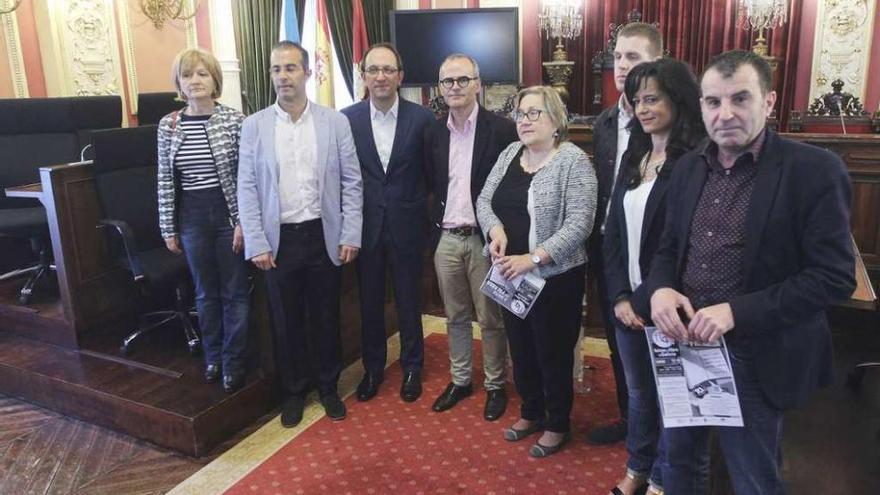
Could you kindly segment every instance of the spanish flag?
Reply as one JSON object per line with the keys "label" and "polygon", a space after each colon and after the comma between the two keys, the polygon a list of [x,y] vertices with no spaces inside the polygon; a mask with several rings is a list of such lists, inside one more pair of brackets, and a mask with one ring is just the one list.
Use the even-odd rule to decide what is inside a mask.
{"label": "spanish flag", "polygon": [[317,103],[334,109],[334,94],[333,73],[334,63],[330,32],[325,4],[325,0],[316,0],[317,14],[315,58],[313,73],[316,85]]}

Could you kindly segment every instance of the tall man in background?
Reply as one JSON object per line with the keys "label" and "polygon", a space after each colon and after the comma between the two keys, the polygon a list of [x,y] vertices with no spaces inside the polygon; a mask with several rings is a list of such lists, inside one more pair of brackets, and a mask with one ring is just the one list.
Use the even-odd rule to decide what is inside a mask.
{"label": "tall man in background", "polygon": [[615,380],[620,417],[619,421],[592,429],[588,432],[587,441],[596,444],[606,444],[620,442],[626,437],[628,413],[628,396],[624,371],[617,347],[613,317],[613,301],[609,301],[605,284],[604,265],[602,249],[605,223],[609,202],[617,177],[623,155],[626,151],[630,135],[629,124],[633,117],[633,111],[623,94],[626,78],[632,68],[641,63],[655,60],[661,57],[663,52],[662,37],[658,29],[653,25],[638,22],[625,25],[620,29],[613,52],[614,66],[614,81],[617,91],[621,93],[617,104],[604,110],[597,118],[594,125],[595,156],[594,161],[599,187],[599,194],[596,219],[589,243],[589,276],[596,278]]}

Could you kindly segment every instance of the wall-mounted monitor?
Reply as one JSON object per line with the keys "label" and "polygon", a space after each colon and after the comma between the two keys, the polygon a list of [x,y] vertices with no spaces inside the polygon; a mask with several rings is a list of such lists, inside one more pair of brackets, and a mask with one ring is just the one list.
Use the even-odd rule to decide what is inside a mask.
{"label": "wall-mounted monitor", "polygon": [[477,9],[400,10],[390,12],[391,39],[401,54],[405,72],[403,86],[432,86],[437,84],[439,67],[447,55],[458,52],[472,56],[479,63],[482,84],[519,84],[519,25],[517,8],[486,8]]}

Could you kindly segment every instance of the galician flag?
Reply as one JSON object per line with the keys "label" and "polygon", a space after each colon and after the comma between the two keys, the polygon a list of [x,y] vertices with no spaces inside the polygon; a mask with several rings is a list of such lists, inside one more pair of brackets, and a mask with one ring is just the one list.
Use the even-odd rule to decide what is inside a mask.
{"label": "galician flag", "polygon": [[282,15],[280,23],[279,37],[279,41],[285,41],[300,42],[300,36],[298,22],[294,0],[283,0],[282,11]]}

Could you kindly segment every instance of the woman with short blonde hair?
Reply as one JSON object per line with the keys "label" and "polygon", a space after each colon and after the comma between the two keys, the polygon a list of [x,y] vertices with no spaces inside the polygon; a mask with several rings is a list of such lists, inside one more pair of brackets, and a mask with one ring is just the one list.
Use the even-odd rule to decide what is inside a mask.
{"label": "woman with short blonde hair", "polygon": [[215,101],[222,94],[222,74],[217,59],[203,49],[187,49],[176,56],[172,68],[172,78],[180,98],[188,104],[184,109],[170,113],[161,119],[158,130],[158,201],[161,233],[169,250],[177,254],[185,254],[193,278],[205,361],[204,380],[210,383],[222,378],[223,389],[231,394],[243,385],[245,377],[245,354],[249,307],[248,265],[242,255],[244,243],[237,208],[237,174],[240,130],[244,117],[240,112]]}

